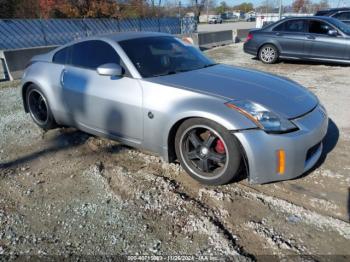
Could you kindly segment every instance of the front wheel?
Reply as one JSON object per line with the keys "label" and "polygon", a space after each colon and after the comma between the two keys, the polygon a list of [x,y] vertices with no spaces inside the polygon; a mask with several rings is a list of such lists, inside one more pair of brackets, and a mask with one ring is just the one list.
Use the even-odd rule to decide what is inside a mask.
{"label": "front wheel", "polygon": [[216,123],[207,119],[197,118],[193,118],[187,120],[182,123],[177,132],[175,140],[175,147],[177,156],[182,166],[191,177],[204,184],[213,185],[217,185],[226,184],[238,176],[241,159],[241,155],[238,141],[228,130]]}
{"label": "front wheel", "polygon": [[272,64],[277,62],[279,55],[278,49],[273,45],[269,44],[265,44],[267,45],[262,46],[259,51],[259,58],[263,63],[268,64]]}

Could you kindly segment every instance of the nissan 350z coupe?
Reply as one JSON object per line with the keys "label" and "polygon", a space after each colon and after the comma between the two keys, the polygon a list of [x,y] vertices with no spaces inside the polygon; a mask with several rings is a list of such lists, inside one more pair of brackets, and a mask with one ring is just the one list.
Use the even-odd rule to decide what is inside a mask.
{"label": "nissan 350z coupe", "polygon": [[250,183],[263,183],[294,178],[309,170],[320,157],[322,150],[322,141],[327,131],[328,119],[325,109],[314,95],[298,84],[287,79],[258,71],[214,63],[195,47],[184,43],[171,35],[156,33],[121,33],[113,35],[88,38],[70,43],[46,54],[34,57],[25,70],[22,82],[22,93],[25,111],[29,113],[36,124],[46,130],[61,126],[71,126],[92,134],[116,140],[133,147],[141,148],[157,153],[167,161],[172,162],[178,160],[189,175],[202,183],[214,185],[224,184],[237,179],[242,165],[247,171]]}

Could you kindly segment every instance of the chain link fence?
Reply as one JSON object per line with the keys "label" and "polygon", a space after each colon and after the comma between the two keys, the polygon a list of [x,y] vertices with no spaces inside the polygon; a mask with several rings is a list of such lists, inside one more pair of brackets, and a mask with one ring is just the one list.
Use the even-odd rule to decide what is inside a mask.
{"label": "chain link fence", "polygon": [[0,50],[17,49],[44,46],[51,46],[62,45],[73,40],[88,36],[108,34],[129,31],[143,31],[162,32],[172,34],[185,34],[190,35],[197,31],[197,25],[195,19],[191,18],[186,18],[182,19],[176,18],[147,18],[143,19],[125,19],[121,20],[115,19],[49,19],[45,20],[37,19],[6,19],[0,20]]}

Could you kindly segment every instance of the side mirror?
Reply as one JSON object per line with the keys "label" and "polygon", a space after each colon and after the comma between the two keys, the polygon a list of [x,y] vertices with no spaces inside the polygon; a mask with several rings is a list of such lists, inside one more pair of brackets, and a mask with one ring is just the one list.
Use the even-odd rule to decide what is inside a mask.
{"label": "side mirror", "polygon": [[102,65],[97,68],[97,72],[99,75],[110,76],[122,76],[123,74],[123,70],[121,66],[117,64],[113,63],[107,63]]}
{"label": "side mirror", "polygon": [[329,30],[328,31],[328,35],[331,36],[337,36],[338,34],[337,30],[331,29]]}

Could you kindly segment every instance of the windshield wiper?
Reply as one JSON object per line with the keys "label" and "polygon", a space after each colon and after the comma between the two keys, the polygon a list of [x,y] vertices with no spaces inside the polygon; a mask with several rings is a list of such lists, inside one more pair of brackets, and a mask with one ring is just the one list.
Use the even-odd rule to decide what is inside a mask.
{"label": "windshield wiper", "polygon": [[153,75],[153,77],[163,76],[175,74],[179,71],[169,71],[165,73],[157,74]]}
{"label": "windshield wiper", "polygon": [[197,70],[213,66],[219,64],[217,63],[213,63],[211,64],[207,64],[201,67],[195,68],[182,69],[174,70],[169,71],[164,73],[153,75],[153,77],[156,77],[169,75],[176,74],[182,72],[186,72],[190,71]]}

